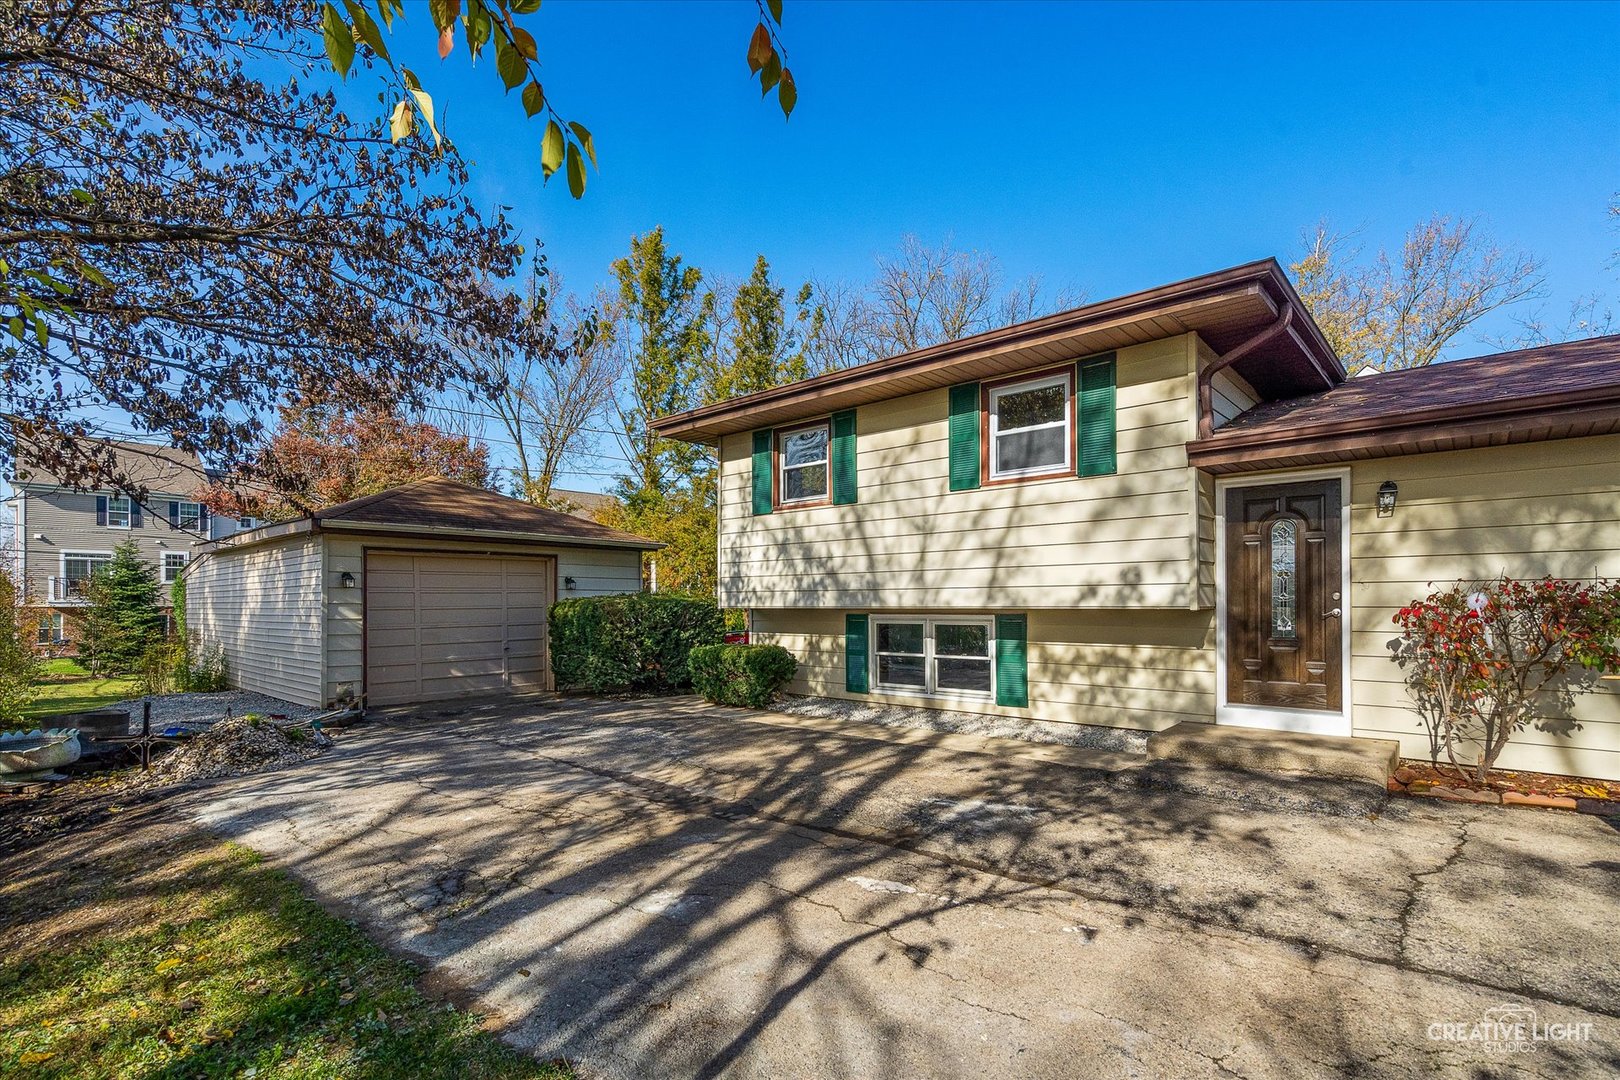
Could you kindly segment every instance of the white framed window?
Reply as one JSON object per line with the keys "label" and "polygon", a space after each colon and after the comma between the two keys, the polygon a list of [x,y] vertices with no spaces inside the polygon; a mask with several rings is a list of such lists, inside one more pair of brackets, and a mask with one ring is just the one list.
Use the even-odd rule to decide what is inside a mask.
{"label": "white framed window", "polygon": [[994,624],[992,618],[946,617],[889,617],[873,619],[872,684],[878,690],[898,690],[932,696],[991,698],[994,693]]}
{"label": "white framed window", "polygon": [[164,552],[162,558],[162,582],[171,583],[177,579],[186,566],[189,556],[186,552]]}
{"label": "white framed window", "polygon": [[202,522],[202,506],[199,502],[191,501],[180,501],[175,504],[176,511],[174,524],[177,529],[195,532],[200,530]]}
{"label": "white framed window", "polygon": [[131,519],[132,511],[130,498],[126,496],[113,495],[107,498],[107,526],[111,528],[118,528],[127,529],[131,527]]}
{"label": "white framed window", "polygon": [[249,530],[257,527],[258,523],[257,519],[251,516],[246,516],[238,518],[238,527],[242,530]]}
{"label": "white framed window", "polygon": [[53,590],[53,599],[70,600],[84,598],[86,588],[94,573],[113,559],[111,552],[70,552],[61,554],[61,590]]}
{"label": "white framed window", "polygon": [[826,501],[829,497],[829,467],[830,425],[827,421],[778,433],[777,451],[779,464],[778,489],[778,506],[808,505]]}
{"label": "white framed window", "polygon": [[37,643],[41,645],[52,645],[61,644],[64,640],[64,617],[62,612],[55,612],[41,616],[39,623],[37,635]]}
{"label": "white framed window", "polygon": [[987,392],[989,479],[1009,479],[1061,474],[1072,471],[1074,435],[1072,425],[1072,375],[1067,371],[993,387]]}

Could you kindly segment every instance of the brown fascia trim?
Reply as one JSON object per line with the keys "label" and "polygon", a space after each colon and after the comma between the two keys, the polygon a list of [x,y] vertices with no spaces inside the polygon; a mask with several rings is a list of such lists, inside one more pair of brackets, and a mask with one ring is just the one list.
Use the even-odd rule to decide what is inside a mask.
{"label": "brown fascia trim", "polygon": [[267,526],[194,546],[199,553],[222,553],[240,550],[311,532],[374,533],[411,537],[424,540],[451,540],[537,543],[555,547],[584,548],[610,548],[645,551],[662,550],[668,544],[648,539],[579,537],[508,530],[483,530],[447,529],[428,526],[349,521],[345,519],[319,521],[308,517],[294,521]]}
{"label": "brown fascia trim", "polygon": [[708,423],[833,390],[875,382],[988,350],[1010,349],[1053,334],[1080,333],[1090,324],[1114,320],[1134,313],[1141,318],[1151,317],[1155,309],[1198,300],[1241,286],[1259,285],[1278,307],[1294,306],[1305,316],[1295,325],[1307,329],[1308,356],[1328,390],[1346,380],[1348,374],[1312,320],[1276,258],[1246,264],[926,348],[653,420],[651,427],[660,436],[674,438]]}
{"label": "brown fascia trim", "polygon": [[1389,417],[1373,417],[1317,424],[1281,431],[1238,432],[1186,443],[1189,465],[1205,468],[1360,449],[1388,448],[1392,452],[1417,442],[1450,437],[1463,437],[1522,429],[1532,422],[1620,419],[1620,385],[1595,390],[1587,388],[1495,403],[1445,406]]}

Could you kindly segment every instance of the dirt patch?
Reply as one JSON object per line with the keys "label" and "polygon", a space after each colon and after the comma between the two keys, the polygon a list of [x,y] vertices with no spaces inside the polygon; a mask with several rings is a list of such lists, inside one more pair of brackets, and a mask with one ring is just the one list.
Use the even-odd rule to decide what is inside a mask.
{"label": "dirt patch", "polygon": [[294,727],[286,730],[269,721],[255,717],[238,717],[223,721],[192,737],[175,750],[157,759],[149,772],[133,774],[132,782],[144,786],[164,786],[206,779],[241,775],[281,765],[294,764],[319,755],[333,744],[323,732]]}

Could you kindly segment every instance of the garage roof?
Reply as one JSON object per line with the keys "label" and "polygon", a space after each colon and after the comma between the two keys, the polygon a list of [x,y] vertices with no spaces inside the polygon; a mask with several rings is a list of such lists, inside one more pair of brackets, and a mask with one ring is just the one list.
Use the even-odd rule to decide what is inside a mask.
{"label": "garage roof", "polygon": [[247,531],[202,547],[215,550],[243,547],[309,531],[377,531],[446,538],[468,537],[531,540],[555,544],[655,550],[666,546],[660,542],[607,527],[596,522],[444,478],[431,478],[412,482],[319,510],[307,518]]}

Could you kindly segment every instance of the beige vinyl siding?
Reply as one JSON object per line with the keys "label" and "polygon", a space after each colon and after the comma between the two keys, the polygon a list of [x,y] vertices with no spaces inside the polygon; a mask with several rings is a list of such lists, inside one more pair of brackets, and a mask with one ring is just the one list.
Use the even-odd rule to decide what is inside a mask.
{"label": "beige vinyl siding", "polygon": [[1183,446],[1192,434],[1194,336],[1185,335],[1120,350],[1117,355],[1118,473],[1084,478],[1069,476],[955,492],[949,491],[947,390],[942,388],[861,407],[857,413],[858,504],[788,510],[757,517],[751,514],[751,436],[740,432],[721,441],[719,595],[723,606],[769,608],[1021,610],[1043,608],[1191,608],[1200,601],[1196,587],[1195,500]]}
{"label": "beige vinyl siding", "polygon": [[224,652],[232,685],[315,708],[324,703],[322,671],[322,549],[319,537],[303,536],[232,552],[219,552],[201,558],[185,572],[187,625],[205,649],[217,646]]}
{"label": "beige vinyl siding", "polygon": [[[1426,756],[1428,744],[1388,647],[1397,634],[1392,618],[1400,606],[1460,579],[1488,579],[1504,572],[1517,577],[1620,577],[1620,435],[1392,458],[1358,463],[1352,469],[1351,554],[1352,579],[1351,672],[1354,734],[1399,739],[1407,756]],[[1533,728],[1516,737],[1500,759],[1503,767],[1620,778],[1620,683],[1608,682],[1598,692],[1577,699],[1573,714],[1582,727],[1566,737]],[[1376,489],[1387,479],[1400,487],[1394,516],[1376,517]]]}
{"label": "beige vinyl siding", "polygon": [[[167,521],[167,503],[182,496],[152,495],[143,506],[142,525],[138,528],[115,528],[96,524],[96,492],[81,493],[63,489],[24,489],[26,533],[22,536],[28,596],[39,603],[48,600],[49,578],[61,575],[62,553],[109,552],[133,538],[143,558],[161,570],[163,552],[181,552],[195,558],[194,545],[205,540],[201,535],[175,530]],[[163,603],[168,603],[168,588],[164,589]]]}
{"label": "beige vinyl siding", "polygon": [[[328,595],[325,617],[327,648],[326,699],[332,701],[356,698],[363,692],[364,674],[363,598],[365,593],[365,553],[366,549],[431,553],[473,553],[550,555],[556,557],[556,597],[563,598],[636,592],[641,590],[641,553],[635,550],[548,547],[520,544],[414,540],[373,535],[326,534]],[[354,575],[355,587],[350,589],[336,587],[344,570]],[[566,589],[564,579],[574,577],[574,589]]]}
{"label": "beige vinyl siding", "polygon": [[[1216,601],[1216,493],[1214,476],[1193,470],[1190,480],[1194,504],[1195,574],[1198,608],[1213,607]],[[1251,385],[1234,371],[1227,369],[1216,373],[1211,380],[1212,422],[1217,429],[1259,403],[1260,399]],[[1195,340],[1196,360],[1199,372],[1205,370],[1218,359],[1218,354],[1200,338]],[[1197,405],[1195,387],[1190,407],[1196,417]]]}
{"label": "beige vinyl siding", "polygon": [[[1030,705],[1025,709],[997,706],[991,701],[918,696],[882,691],[854,695],[845,691],[844,610],[753,610],[752,641],[783,645],[799,659],[800,667],[786,692],[801,694],[1146,730],[1161,730],[1183,720],[1211,722],[1214,714],[1213,613],[1188,611],[1028,611],[1028,670]],[[949,612],[881,612],[884,616],[941,614],[974,615],[979,613],[953,609]]]}

